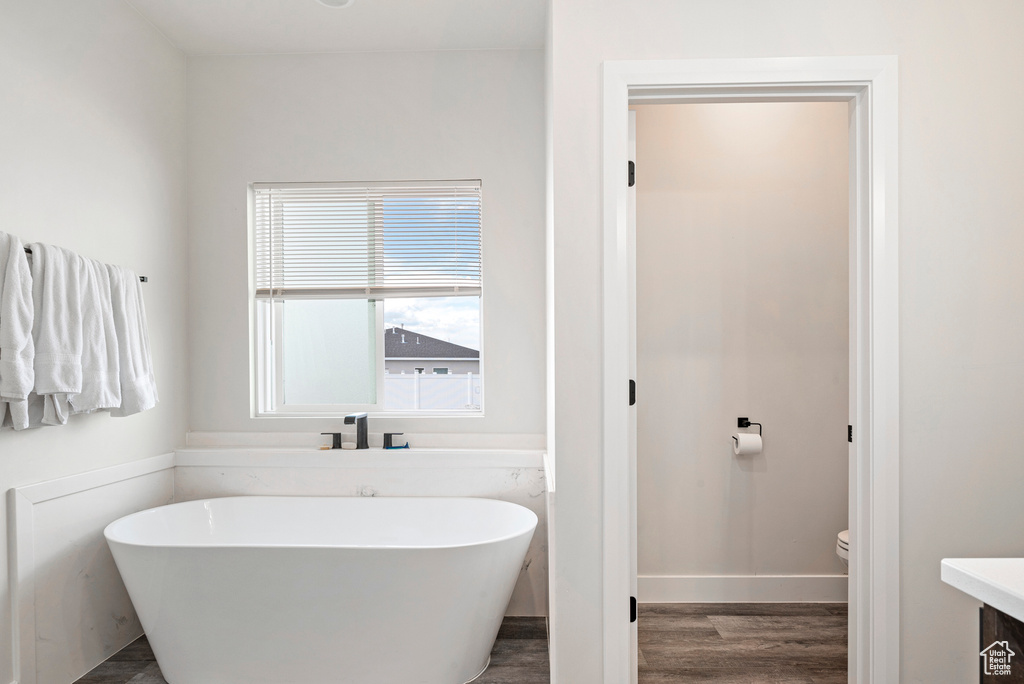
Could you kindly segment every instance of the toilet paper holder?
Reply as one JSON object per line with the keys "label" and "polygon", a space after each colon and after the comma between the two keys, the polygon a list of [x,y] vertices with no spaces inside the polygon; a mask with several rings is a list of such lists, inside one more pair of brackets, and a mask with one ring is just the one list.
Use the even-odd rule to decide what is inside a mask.
{"label": "toilet paper holder", "polygon": [[737,422],[737,426],[740,428],[747,428],[755,424],[758,428],[758,434],[763,437],[762,430],[762,425],[756,422],[752,422],[746,417],[738,417]]}

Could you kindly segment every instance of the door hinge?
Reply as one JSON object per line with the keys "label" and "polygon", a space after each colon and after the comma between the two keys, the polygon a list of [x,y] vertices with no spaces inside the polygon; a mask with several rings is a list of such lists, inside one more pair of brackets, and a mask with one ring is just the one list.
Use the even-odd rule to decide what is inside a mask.
{"label": "door hinge", "polygon": [[629,406],[635,405],[636,401],[636,385],[635,380],[631,379],[629,381]]}
{"label": "door hinge", "polygon": [[637,601],[636,597],[630,596],[630,623],[636,622],[637,618]]}
{"label": "door hinge", "polygon": [[635,184],[635,163],[632,161],[628,161],[628,187],[633,187]]}
{"label": "door hinge", "polygon": [[853,441],[853,430],[852,425],[848,425],[848,442],[852,443]]}

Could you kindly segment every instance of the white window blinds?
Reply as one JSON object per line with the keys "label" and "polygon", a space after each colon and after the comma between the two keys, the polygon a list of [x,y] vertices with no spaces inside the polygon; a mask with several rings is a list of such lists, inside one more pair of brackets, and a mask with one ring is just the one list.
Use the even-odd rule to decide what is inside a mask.
{"label": "white window blinds", "polygon": [[366,298],[480,295],[481,289],[481,190],[479,181],[455,181],[376,184],[327,183],[259,183],[253,184],[255,237],[255,282],[257,298]]}

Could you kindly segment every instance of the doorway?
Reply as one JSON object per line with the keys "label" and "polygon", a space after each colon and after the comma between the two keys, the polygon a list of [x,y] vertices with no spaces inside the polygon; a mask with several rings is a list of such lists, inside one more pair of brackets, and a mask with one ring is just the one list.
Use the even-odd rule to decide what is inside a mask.
{"label": "doorway", "polygon": [[855,371],[850,381],[850,411],[853,439],[850,448],[850,528],[851,532],[849,672],[850,682],[897,682],[899,669],[899,541],[897,243],[896,59],[892,57],[609,62],[604,65],[603,149],[604,169],[604,297],[604,423],[603,427],[604,537],[604,669],[606,682],[636,681],[635,631],[626,617],[625,598],[635,583],[635,572],[630,566],[637,528],[632,513],[636,491],[636,474],[629,457],[635,434],[629,429],[633,414],[623,395],[630,378],[628,321],[633,309],[629,259],[628,194],[624,176],[628,160],[628,105],[649,103],[839,101],[849,103],[850,158],[850,358]]}
{"label": "doorway", "polygon": [[[838,533],[848,529],[849,410],[848,275],[848,105],[843,102],[761,102],[631,105],[631,130],[635,119],[635,319],[636,437],[638,650],[639,682],[665,680],[752,681],[769,674],[847,681],[847,578],[835,548]],[[737,456],[732,436],[759,437],[764,434],[763,446]],[[739,428],[742,415],[754,423]]]}

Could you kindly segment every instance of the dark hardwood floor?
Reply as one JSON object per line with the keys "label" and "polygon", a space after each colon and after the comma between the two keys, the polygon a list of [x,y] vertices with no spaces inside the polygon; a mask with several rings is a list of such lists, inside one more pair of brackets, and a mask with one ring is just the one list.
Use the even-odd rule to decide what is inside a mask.
{"label": "dark hardwood floor", "polygon": [[788,684],[847,684],[847,604],[767,604],[726,604],[640,604],[638,614],[639,684],[710,682],[717,684],[783,683]]}
{"label": "dark hardwood floor", "polygon": [[[847,608],[846,604],[640,604],[638,616],[639,684],[707,682],[718,684],[847,684]],[[549,684],[546,620],[542,618],[505,618],[492,652],[491,665],[474,684]],[[83,677],[76,684],[166,684],[144,636]]]}
{"label": "dark hardwood floor", "polygon": [[[490,666],[473,684],[549,684],[549,670],[546,619],[531,617],[505,617],[492,651]],[[166,684],[147,641],[143,636],[78,680],[75,684]],[[309,684],[299,681],[291,684]]]}

